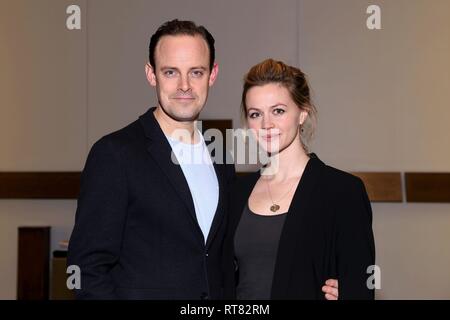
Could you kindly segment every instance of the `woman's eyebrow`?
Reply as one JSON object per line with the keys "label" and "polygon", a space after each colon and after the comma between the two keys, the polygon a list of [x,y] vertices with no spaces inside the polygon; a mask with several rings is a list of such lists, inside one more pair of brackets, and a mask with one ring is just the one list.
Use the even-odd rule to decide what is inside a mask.
{"label": "woman's eyebrow", "polygon": [[[274,105],[267,107],[270,109],[272,109],[276,107],[282,106],[286,107],[286,105],[282,103],[278,103]],[[248,110],[253,109],[258,110],[256,111],[260,111],[262,110],[256,107],[249,107]]]}

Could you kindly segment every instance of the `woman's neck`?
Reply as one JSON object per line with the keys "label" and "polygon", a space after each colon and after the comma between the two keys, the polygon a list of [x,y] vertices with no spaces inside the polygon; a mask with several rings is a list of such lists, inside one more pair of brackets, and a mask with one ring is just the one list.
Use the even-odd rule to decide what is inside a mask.
{"label": "woman's neck", "polygon": [[269,164],[264,168],[262,174],[268,178],[274,181],[281,182],[287,180],[291,178],[297,178],[301,176],[307,164],[309,157],[303,147],[298,136],[289,146],[278,153],[270,156]]}

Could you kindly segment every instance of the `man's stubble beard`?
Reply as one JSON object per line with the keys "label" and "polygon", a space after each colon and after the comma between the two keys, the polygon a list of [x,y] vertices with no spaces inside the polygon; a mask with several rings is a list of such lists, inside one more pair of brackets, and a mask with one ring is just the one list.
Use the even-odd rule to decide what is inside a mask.
{"label": "man's stubble beard", "polygon": [[160,107],[164,114],[171,118],[172,119],[178,122],[191,122],[195,121],[199,118],[200,114],[204,107],[204,105],[197,111],[192,115],[189,117],[178,116],[178,115],[168,111],[168,110],[172,109],[173,110],[177,108],[167,108],[160,102],[162,101],[158,101]]}

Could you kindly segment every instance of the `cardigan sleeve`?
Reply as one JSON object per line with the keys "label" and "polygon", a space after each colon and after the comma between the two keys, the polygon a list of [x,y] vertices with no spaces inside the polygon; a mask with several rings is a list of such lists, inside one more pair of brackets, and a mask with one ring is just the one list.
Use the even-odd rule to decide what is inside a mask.
{"label": "cardigan sleeve", "polygon": [[363,183],[360,178],[353,179],[351,184],[345,193],[341,198],[342,207],[337,214],[337,257],[337,273],[339,284],[339,299],[374,299],[374,289],[369,287],[371,273],[368,273],[368,267],[375,264],[375,248],[372,227],[372,209]]}

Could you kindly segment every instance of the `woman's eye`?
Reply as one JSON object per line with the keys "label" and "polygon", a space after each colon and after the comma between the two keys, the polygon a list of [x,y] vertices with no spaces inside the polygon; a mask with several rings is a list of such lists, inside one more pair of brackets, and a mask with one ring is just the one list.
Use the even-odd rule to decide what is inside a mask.
{"label": "woman's eye", "polygon": [[285,111],[284,109],[278,108],[273,110],[274,114],[280,115],[284,113]]}
{"label": "woman's eye", "polygon": [[259,113],[257,112],[252,112],[248,114],[249,118],[255,118],[259,116]]}

